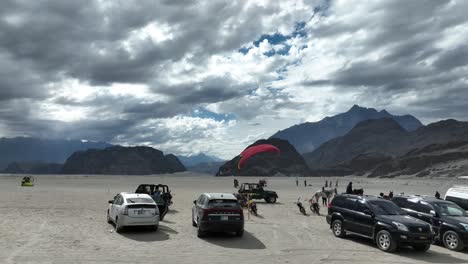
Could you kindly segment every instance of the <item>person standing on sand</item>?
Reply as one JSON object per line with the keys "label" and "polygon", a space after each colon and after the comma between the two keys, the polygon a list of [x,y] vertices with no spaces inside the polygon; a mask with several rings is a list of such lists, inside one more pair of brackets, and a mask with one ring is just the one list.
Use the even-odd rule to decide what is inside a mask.
{"label": "person standing on sand", "polygon": [[346,189],[346,193],[349,194],[353,194],[352,183],[353,182],[349,182],[349,183]]}
{"label": "person standing on sand", "polygon": [[304,186],[307,187],[307,182],[305,177],[304,180]]}
{"label": "person standing on sand", "polygon": [[436,190],[435,197],[436,199],[440,199],[440,193],[437,191]]}
{"label": "person standing on sand", "polygon": [[327,206],[327,193],[325,191],[325,187],[322,187],[322,204],[323,206]]}
{"label": "person standing on sand", "polygon": [[298,178],[296,176],[296,186],[298,186]]}
{"label": "person standing on sand", "polygon": [[335,188],[338,188],[338,179],[337,179],[335,184]]}
{"label": "person standing on sand", "polygon": [[325,187],[328,187],[328,181],[326,179],[325,183]]}

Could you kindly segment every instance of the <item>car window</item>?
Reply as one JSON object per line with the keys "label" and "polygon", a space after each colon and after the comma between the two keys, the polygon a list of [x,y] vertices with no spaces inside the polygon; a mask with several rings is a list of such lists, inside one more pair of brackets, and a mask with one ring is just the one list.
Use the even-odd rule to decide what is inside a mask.
{"label": "car window", "polygon": [[122,205],[123,203],[123,201],[122,196],[119,195],[116,200],[115,203],[117,205]]}
{"label": "car window", "polygon": [[450,201],[455,203],[465,210],[468,210],[468,199],[464,199],[456,197],[448,196],[446,196],[445,200]]}
{"label": "car window", "polygon": [[442,203],[435,203],[433,204],[436,211],[437,212],[442,216],[468,216],[468,215],[465,210],[458,206],[458,205],[451,203],[446,202]]}
{"label": "car window", "polygon": [[237,200],[227,199],[213,199],[209,201],[208,206],[209,208],[232,207],[239,207],[238,201]]}
{"label": "car window", "polygon": [[415,211],[419,211],[418,206],[418,204],[420,200],[419,198],[410,198],[406,200],[406,204],[405,208],[410,209]]}
{"label": "car window", "polygon": [[417,207],[417,211],[422,213],[429,214],[430,214],[430,211],[433,210],[432,206],[426,202],[424,201],[420,201]]}
{"label": "car window", "polygon": [[365,202],[359,201],[356,202],[355,211],[357,211],[363,213],[365,212],[363,211],[370,209],[367,207],[368,206],[363,203]]}
{"label": "car window", "polygon": [[407,203],[405,198],[394,198],[392,201],[397,205],[402,208],[408,208],[408,203]]}
{"label": "car window", "polygon": [[353,198],[343,197],[335,197],[333,200],[333,205],[338,207],[354,210],[356,201],[357,200]]}
{"label": "car window", "polygon": [[130,204],[135,203],[154,203],[153,199],[149,198],[128,198],[127,197],[126,202]]}
{"label": "car window", "polygon": [[198,200],[198,202],[197,200],[198,205],[203,205],[204,197],[204,195],[201,195]]}
{"label": "car window", "polygon": [[393,202],[385,200],[374,200],[368,202],[369,206],[371,207],[373,212],[377,215],[405,215],[404,211],[395,204]]}

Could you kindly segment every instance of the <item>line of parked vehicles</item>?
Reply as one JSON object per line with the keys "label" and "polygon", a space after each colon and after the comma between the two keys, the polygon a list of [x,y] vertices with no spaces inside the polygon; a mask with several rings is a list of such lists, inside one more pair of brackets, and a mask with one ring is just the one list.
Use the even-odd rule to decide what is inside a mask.
{"label": "line of parked vehicles", "polygon": [[[372,239],[380,250],[391,252],[402,246],[410,246],[417,251],[427,251],[434,242],[439,242],[449,249],[457,251],[464,249],[468,242],[468,187],[457,186],[448,190],[445,196],[445,200],[424,196],[412,195],[399,195],[390,200],[379,197],[365,195],[341,194],[335,195],[328,205],[328,213],[326,219],[335,237],[343,238],[347,235],[354,235]],[[204,237],[210,232],[231,232],[240,237],[244,232],[244,218],[243,205],[255,199],[262,199],[269,203],[276,203],[278,196],[276,192],[264,190],[258,183],[242,183],[238,194],[224,193],[203,193],[193,202],[192,213],[192,225],[197,228],[197,237]],[[108,222],[114,224],[116,232],[121,232],[125,226],[149,226],[154,230],[158,229],[159,221],[163,220],[172,202],[172,195],[167,185],[153,184],[141,184],[134,193],[120,193],[111,200],[107,215]]]}
{"label": "line of parked vehicles", "polygon": [[[192,214],[192,225],[197,228],[197,237],[203,237],[210,232],[233,232],[237,236],[242,236],[244,232],[244,218],[243,207],[247,207],[252,214],[257,215],[257,211],[256,206],[253,200],[264,200],[268,203],[276,203],[278,196],[276,192],[272,191],[264,190],[262,183],[243,183],[239,189],[237,194],[225,193],[203,193],[197,199],[193,201]],[[150,226],[155,232],[158,228],[160,222],[169,210],[169,206],[172,205],[172,196],[168,186],[159,184],[142,184],[136,189],[135,193],[129,193],[123,192],[116,195],[113,200],[109,200],[109,208],[107,211],[107,222],[115,225],[116,232],[120,233],[126,226]]]}
{"label": "line of parked vehicles", "polygon": [[444,200],[425,196],[411,195],[399,195],[390,200],[369,196],[362,196],[347,194],[340,194],[335,196],[328,206],[328,214],[326,219],[334,235],[341,238],[347,235],[355,235],[371,239],[375,242],[379,249],[389,252],[395,251],[399,246],[410,246],[419,251],[427,251],[434,242],[442,243],[447,249],[458,251],[463,250],[468,243],[468,218],[467,207],[463,207],[452,201],[456,201],[463,205],[468,203],[468,187],[455,187],[448,190]]}

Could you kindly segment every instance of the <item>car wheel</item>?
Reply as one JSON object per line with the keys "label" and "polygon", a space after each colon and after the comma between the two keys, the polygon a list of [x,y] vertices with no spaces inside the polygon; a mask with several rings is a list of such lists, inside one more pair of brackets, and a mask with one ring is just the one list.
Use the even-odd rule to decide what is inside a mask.
{"label": "car wheel", "polygon": [[244,232],[243,228],[242,230],[236,231],[235,235],[238,237],[242,237],[244,233]]}
{"label": "car wheel", "polygon": [[343,222],[340,220],[334,220],[332,224],[332,230],[335,237],[343,238],[346,235],[343,227]]}
{"label": "car wheel", "polygon": [[415,251],[425,252],[426,251],[430,248],[431,245],[429,244],[425,245],[414,245],[412,246]]}
{"label": "car wheel", "polygon": [[464,247],[463,241],[462,241],[457,233],[453,231],[446,231],[443,235],[443,240],[442,238],[445,247],[451,250],[458,251],[462,250]]}
{"label": "car wheel", "polygon": [[192,225],[193,227],[197,227],[197,225],[195,221],[194,222],[193,212],[192,214]]}
{"label": "car wheel", "polygon": [[276,197],[269,197],[264,200],[268,203],[276,203]]}
{"label": "car wheel", "polygon": [[[200,228],[201,225],[199,224],[197,224],[197,236],[198,238],[202,238],[205,237],[206,233],[205,235],[205,231],[204,233]],[[199,219],[197,219],[197,223],[199,223]]]}
{"label": "car wheel", "polygon": [[392,236],[389,232],[385,230],[382,230],[378,232],[376,238],[376,243],[379,249],[383,250],[381,251],[391,252],[395,251],[397,247],[397,245],[395,241],[392,237]]}
{"label": "car wheel", "polygon": [[119,220],[117,216],[116,218],[115,225],[116,226],[115,229],[117,233],[121,233],[122,232],[124,227],[121,225]]}
{"label": "car wheel", "polygon": [[112,221],[110,217],[109,210],[107,210],[107,223],[112,224]]}

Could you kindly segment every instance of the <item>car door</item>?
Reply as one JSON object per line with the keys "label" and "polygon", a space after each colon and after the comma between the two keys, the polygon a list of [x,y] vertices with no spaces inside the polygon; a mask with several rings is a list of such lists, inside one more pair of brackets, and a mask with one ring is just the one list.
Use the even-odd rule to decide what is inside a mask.
{"label": "car door", "polygon": [[355,209],[353,213],[353,219],[352,223],[353,229],[352,231],[362,235],[370,237],[373,233],[374,221],[374,217],[365,213],[367,211],[371,211],[364,201],[357,200],[355,205]]}
{"label": "car door", "polygon": [[202,219],[203,215],[203,206],[205,199],[206,199],[204,195],[201,195],[197,201],[194,207],[194,214],[193,214],[195,218],[194,220],[198,225],[198,219]]}
{"label": "car door", "polygon": [[354,223],[354,216],[355,212],[354,212],[356,201],[358,199],[347,197],[341,201],[342,204],[338,206],[340,207],[339,211],[342,216],[344,220],[343,225],[346,231],[347,230],[348,230],[354,233],[357,228]]}
{"label": "car door", "polygon": [[113,220],[115,220],[119,213],[120,208],[122,203],[123,203],[123,199],[121,195],[119,195],[114,199],[114,203],[112,205],[112,216]]}
{"label": "car door", "polygon": [[419,199],[413,198],[407,198],[409,199],[405,199],[400,202],[397,202],[398,206],[399,206],[409,215],[416,218],[421,219],[421,217],[422,215],[418,212],[419,208],[418,210]]}

